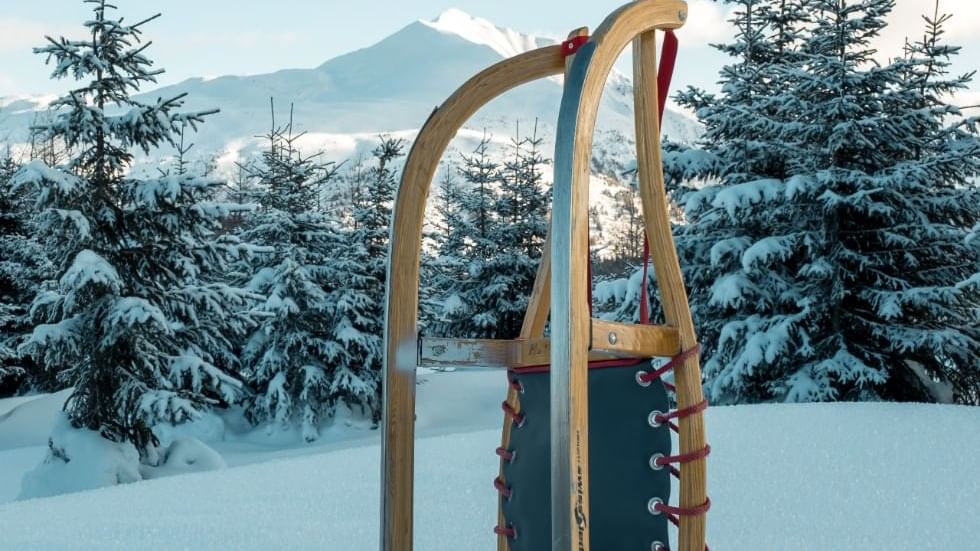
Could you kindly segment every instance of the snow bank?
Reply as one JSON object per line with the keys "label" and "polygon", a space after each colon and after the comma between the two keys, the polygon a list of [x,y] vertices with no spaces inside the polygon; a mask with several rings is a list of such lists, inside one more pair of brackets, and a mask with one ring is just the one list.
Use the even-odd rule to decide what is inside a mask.
{"label": "snow bank", "polygon": [[48,438],[71,391],[65,390],[57,393],[26,397],[11,398],[0,400],[0,450],[8,450],[27,447],[46,446]]}
{"label": "snow bank", "polygon": [[139,454],[133,444],[109,442],[97,432],[85,429],[76,429],[71,426],[66,416],[62,415],[57,421],[49,441],[48,451],[43,461],[38,467],[24,475],[21,492],[18,499],[30,499],[111,486],[143,480],[139,468],[140,461]]}
{"label": "snow bank", "polygon": [[219,453],[200,440],[193,438],[178,438],[171,443],[161,455],[161,464],[157,466],[142,466],[140,470],[143,478],[148,479],[198,472],[204,472],[226,468],[226,463]]}

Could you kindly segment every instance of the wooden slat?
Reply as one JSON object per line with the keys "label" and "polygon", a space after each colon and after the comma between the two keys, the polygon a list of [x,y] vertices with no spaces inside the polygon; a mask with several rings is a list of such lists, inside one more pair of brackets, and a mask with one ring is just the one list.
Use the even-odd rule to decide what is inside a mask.
{"label": "wooden slat", "polygon": [[420,338],[419,367],[451,367],[455,366],[497,368],[509,369],[547,364],[550,358],[550,342],[547,338],[510,340],[433,338]]}
{"label": "wooden slat", "polygon": [[[697,338],[670,226],[661,154],[656,65],[657,61],[656,37],[654,32],[646,32],[634,40],[634,79],[637,147],[640,190],[647,233],[667,323],[679,329],[681,347],[686,350],[696,345]],[[704,504],[707,492],[706,460],[698,460],[681,465],[680,494],[679,500],[682,507],[695,507]],[[701,402],[703,398],[699,357],[693,356],[675,371],[678,407],[685,408]],[[679,535],[679,551],[702,551],[705,546],[706,516],[681,516]],[[681,454],[703,449],[706,441],[703,413],[679,419],[680,430],[679,439]]]}
{"label": "wooden slat", "polygon": [[[544,330],[550,313],[551,299],[551,225],[550,222],[547,237],[543,246],[543,252],[520,334],[521,339],[530,339],[543,336]],[[502,447],[508,448],[512,426],[512,419],[508,416],[504,416],[504,424],[502,434]],[[515,390],[508,385],[507,403],[517,411],[520,412],[520,402]],[[568,39],[589,35],[589,27],[581,27],[569,33]],[[509,543],[506,537],[502,535],[498,537],[498,551],[509,551]],[[503,526],[506,521],[503,511],[503,496],[498,502],[498,524]],[[575,56],[567,56],[564,61],[565,75]],[[499,476],[505,480],[502,463]]]}
{"label": "wooden slat", "polygon": [[616,354],[625,357],[650,357],[654,356],[667,357],[677,355],[680,351],[679,331],[675,327],[618,323],[604,320],[593,319],[591,325],[591,350]]}
{"label": "wooden slat", "polygon": [[590,320],[587,273],[588,255],[588,182],[575,177],[575,158],[585,156],[579,142],[581,120],[576,114],[582,97],[594,45],[590,42],[581,48],[566,73],[565,86],[557,128],[551,237],[552,272],[551,291],[551,332],[552,338],[550,385],[551,499],[552,551],[590,550],[589,445],[588,418],[588,355]]}
{"label": "wooden slat", "polygon": [[[552,222],[552,372],[551,376],[552,450],[552,551],[588,551],[589,533],[587,349],[590,327],[585,285],[588,220],[588,185],[591,169],[592,143],[598,109],[607,78],[622,50],[638,36],[648,31],[681,27],[687,15],[686,3],[679,0],[642,0],[625,5],[608,17],[591,38],[592,51],[587,44],[580,52],[570,72],[563,99],[556,143],[554,208]],[[646,155],[655,155],[659,167],[659,142],[647,140],[643,149]],[[682,527],[681,542],[690,542],[690,523]],[[701,551],[704,542],[701,531],[701,549],[682,543],[682,551]],[[579,65],[585,65],[586,75],[576,84]],[[654,233],[669,232],[669,224],[663,223]],[[650,81],[641,81],[635,86],[639,89],[650,88]],[[677,256],[671,245],[660,239],[656,245],[671,247],[670,252]],[[661,220],[648,219],[648,226]]]}
{"label": "wooden slat", "polygon": [[[459,367],[464,368],[516,369],[549,365],[551,341],[547,338],[505,340],[483,339],[463,339],[424,337],[419,340],[418,366],[433,368]],[[591,345],[588,355],[589,362],[624,358],[668,357],[678,354],[678,332],[671,327],[623,324],[593,319]],[[616,343],[610,343],[609,333],[616,333]]]}
{"label": "wooden slat", "polygon": [[552,46],[525,53],[503,61],[478,74],[459,89],[430,117],[417,137],[406,162],[394,205],[387,280],[385,352],[383,377],[384,409],[382,452],[382,511],[380,547],[383,551],[411,551],[413,544],[413,504],[415,384],[419,273],[422,233],[426,202],[439,161],[449,143],[464,123],[481,107],[504,92],[527,82],[561,73],[564,67],[559,46]]}

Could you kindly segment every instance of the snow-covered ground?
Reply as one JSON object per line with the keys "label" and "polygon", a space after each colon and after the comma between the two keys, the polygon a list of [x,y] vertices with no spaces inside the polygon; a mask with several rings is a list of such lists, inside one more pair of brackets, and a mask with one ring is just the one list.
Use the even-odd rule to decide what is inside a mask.
{"label": "snow-covered ground", "polygon": [[[980,430],[980,408],[897,404],[834,404],[720,407],[709,410],[707,421],[713,450],[710,462],[710,492],[714,505],[709,518],[709,539],[713,550],[872,550],[977,549],[980,538]],[[0,503],[0,542],[0,549],[192,549],[376,550],[379,492],[378,432],[355,426],[333,426],[318,444],[303,447],[290,437],[241,432],[236,426],[206,432],[231,469],[170,477],[45,499],[15,502],[21,476],[39,461],[62,395],[0,402]],[[419,389],[416,501],[416,548],[422,551],[494,549],[495,494],[490,483],[497,469],[502,373],[451,372],[425,374]]]}

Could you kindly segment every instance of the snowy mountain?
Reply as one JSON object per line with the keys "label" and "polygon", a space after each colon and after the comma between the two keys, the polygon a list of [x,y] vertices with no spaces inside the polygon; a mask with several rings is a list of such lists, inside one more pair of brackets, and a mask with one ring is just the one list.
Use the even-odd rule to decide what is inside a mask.
{"label": "snowy mountain", "polygon": [[[313,69],[289,69],[253,76],[225,76],[211,79],[195,78],[143,94],[144,101],[186,93],[188,109],[221,108],[193,139],[197,155],[220,152],[222,166],[230,167],[234,161],[258,147],[256,137],[270,128],[270,97],[275,98],[279,123],[288,116],[289,103],[294,103],[297,128],[308,132],[302,147],[326,152],[329,159],[344,159],[385,131],[410,139],[435,107],[470,76],[498,61],[555,41],[495,26],[490,22],[451,8],[432,21],[416,21],[374,45],[334,58]],[[531,83],[494,101],[472,119],[462,137],[473,141],[485,128],[502,142],[511,138],[518,119],[526,130],[537,117],[541,133],[550,138],[556,121],[561,92],[560,78]],[[629,78],[617,73],[610,79],[600,112],[598,147],[605,141],[617,142],[632,135],[632,90]],[[0,137],[12,142],[23,142],[30,124],[51,98],[0,98]],[[678,112],[667,113],[666,134],[678,140],[690,140],[699,132],[697,123]],[[142,161],[152,162],[171,153],[166,151]],[[468,144],[458,143],[464,151]]]}

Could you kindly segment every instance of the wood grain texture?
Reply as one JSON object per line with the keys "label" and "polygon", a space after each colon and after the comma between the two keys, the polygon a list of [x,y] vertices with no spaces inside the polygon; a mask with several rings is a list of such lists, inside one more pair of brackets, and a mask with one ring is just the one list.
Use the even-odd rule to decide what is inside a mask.
{"label": "wood grain texture", "polygon": [[[579,252],[587,250],[587,203],[593,138],[598,108],[607,78],[619,54],[637,37],[654,30],[679,28],[687,18],[687,4],[680,0],[642,0],[623,6],[607,18],[580,52],[570,70],[570,82],[580,69],[586,71],[581,83],[567,82],[558,129],[555,163],[555,199],[552,228],[552,404],[552,551],[589,550],[587,431],[587,355],[584,344],[588,341],[588,309],[585,300],[586,258]],[[703,539],[703,518],[693,522],[685,520],[681,528],[681,551],[702,551]],[[669,237],[670,231],[665,209],[664,216],[647,218],[647,233],[662,237],[651,241],[655,248],[669,248],[676,267],[676,254],[672,242],[662,238],[664,233]],[[640,147],[640,152],[661,171],[659,134],[655,139],[647,139]],[[691,481],[682,484],[682,504],[703,491],[705,478],[694,475]],[[646,98],[651,90],[656,90],[655,72],[653,80],[638,80],[634,87],[644,91],[639,97]],[[687,422],[687,435],[682,438],[682,449],[696,441]],[[569,126],[574,134],[572,143],[566,142]],[[645,115],[638,126],[649,125]],[[664,261],[670,256],[660,255],[659,260]],[[571,115],[575,122],[566,122]]]}
{"label": "wood grain texture", "polygon": [[681,351],[679,333],[676,327],[619,323],[605,320],[593,319],[591,323],[591,352],[604,352],[623,357],[634,357],[638,358],[653,357],[670,357],[676,355]]}
{"label": "wood grain texture", "polygon": [[[686,291],[670,226],[660,144],[660,128],[658,112],[657,64],[657,43],[654,31],[639,36],[634,42],[634,73],[637,155],[642,204],[653,263],[667,323],[679,329],[681,348],[688,350],[698,344]],[[682,507],[697,507],[705,502],[707,491],[706,460],[699,460],[681,465],[680,492],[679,502]],[[678,409],[701,403],[703,396],[699,358],[695,355],[675,370]],[[705,548],[706,515],[680,517],[679,551],[701,551]],[[703,413],[680,419],[680,453],[686,453],[702,449],[706,442]]]}
{"label": "wood grain texture", "polygon": [[[523,322],[520,335],[520,339],[531,339],[543,336],[550,313],[551,299],[551,226],[549,222],[548,234],[543,245],[542,258],[540,262]],[[510,442],[510,436],[513,424],[511,418],[505,415],[502,428],[501,447],[508,449]],[[516,411],[520,412],[520,401],[516,391],[508,385],[506,402]],[[568,34],[568,39],[589,35],[588,27],[579,27]],[[503,510],[503,496],[498,500],[498,525],[505,526],[506,520]],[[498,539],[498,551],[509,551],[509,543],[506,536],[500,535]],[[563,64],[567,78],[567,70],[574,58],[574,55],[564,57]],[[499,473],[500,478],[506,482],[503,463],[501,462]]]}
{"label": "wood grain texture", "polygon": [[504,92],[527,82],[561,73],[565,65],[558,45],[532,51],[503,61],[483,71],[466,83],[432,114],[418,135],[407,159],[393,209],[387,280],[385,350],[383,381],[382,500],[380,548],[384,551],[411,551],[413,543],[414,426],[419,267],[425,206],[439,161],[449,143],[464,123],[481,107]]}
{"label": "wood grain texture", "polygon": [[[543,337],[510,340],[486,339],[465,339],[430,337],[422,337],[419,341],[417,366],[421,367],[438,368],[470,368],[517,369],[549,365],[552,339]],[[627,358],[670,357],[679,353],[679,336],[675,327],[627,324],[592,319],[589,362]],[[517,408],[521,404],[517,402],[511,405]]]}
{"label": "wood grain texture", "polygon": [[575,178],[575,156],[580,156],[578,107],[583,95],[589,66],[595,51],[595,43],[590,41],[579,49],[567,71],[556,136],[551,237],[552,274],[551,291],[551,332],[552,338],[550,382],[551,547],[553,551],[589,551],[590,535],[588,397],[588,354],[590,319],[588,299],[588,183]]}

